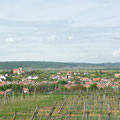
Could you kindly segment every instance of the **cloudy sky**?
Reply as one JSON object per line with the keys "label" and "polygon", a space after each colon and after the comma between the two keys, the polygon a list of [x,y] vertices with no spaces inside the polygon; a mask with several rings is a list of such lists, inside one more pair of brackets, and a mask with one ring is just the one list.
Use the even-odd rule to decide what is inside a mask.
{"label": "cloudy sky", "polygon": [[120,9],[119,4],[120,6],[120,0],[0,0],[0,61],[49,61],[72,62],[94,62],[98,63],[105,62],[120,62],[120,17],[119,13]]}

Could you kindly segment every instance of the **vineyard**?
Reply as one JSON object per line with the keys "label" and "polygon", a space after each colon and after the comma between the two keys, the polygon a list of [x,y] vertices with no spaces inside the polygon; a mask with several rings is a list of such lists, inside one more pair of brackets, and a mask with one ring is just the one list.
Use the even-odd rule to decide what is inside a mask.
{"label": "vineyard", "polygon": [[3,96],[1,97],[0,110],[0,119],[3,120],[120,120],[120,108],[119,101],[120,103],[119,91],[95,90],[93,91],[83,91],[68,93],[62,93],[40,94],[33,94],[19,95],[17,96],[14,94]]}

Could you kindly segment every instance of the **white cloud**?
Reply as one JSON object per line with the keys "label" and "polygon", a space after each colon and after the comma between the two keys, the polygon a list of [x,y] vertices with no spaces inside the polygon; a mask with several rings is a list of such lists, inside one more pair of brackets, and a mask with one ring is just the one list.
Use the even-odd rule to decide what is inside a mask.
{"label": "white cloud", "polygon": [[8,38],[4,41],[7,43],[16,43],[17,41],[15,38],[11,37],[9,38]]}
{"label": "white cloud", "polygon": [[56,35],[52,35],[47,38],[50,40],[56,40]]}
{"label": "white cloud", "polygon": [[116,50],[113,52],[114,57],[115,56],[120,56],[120,49]]}
{"label": "white cloud", "polygon": [[69,35],[68,40],[72,40],[73,38],[74,37],[70,36]]}

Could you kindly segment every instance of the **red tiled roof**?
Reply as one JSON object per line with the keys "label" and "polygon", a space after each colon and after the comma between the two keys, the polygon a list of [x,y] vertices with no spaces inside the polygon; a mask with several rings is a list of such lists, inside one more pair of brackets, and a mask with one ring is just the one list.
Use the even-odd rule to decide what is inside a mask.
{"label": "red tiled roof", "polygon": [[4,95],[4,91],[0,91],[0,95]]}
{"label": "red tiled roof", "polygon": [[28,91],[30,89],[26,88],[23,88],[24,91]]}
{"label": "red tiled roof", "polygon": [[95,78],[92,80],[97,81],[101,80],[101,78]]}

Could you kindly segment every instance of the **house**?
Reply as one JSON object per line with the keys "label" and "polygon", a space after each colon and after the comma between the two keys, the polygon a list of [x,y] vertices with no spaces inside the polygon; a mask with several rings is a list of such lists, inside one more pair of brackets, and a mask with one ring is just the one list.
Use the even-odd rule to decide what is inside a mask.
{"label": "house", "polygon": [[10,94],[12,91],[12,89],[7,89],[5,92],[5,93]]}
{"label": "house", "polygon": [[8,77],[8,74],[5,74],[5,77]]}
{"label": "house", "polygon": [[17,81],[12,81],[9,83],[14,84],[19,84],[19,82]]}
{"label": "house", "polygon": [[0,86],[3,86],[7,83],[5,81],[1,81],[0,84]]}
{"label": "house", "polygon": [[116,73],[114,76],[118,78],[120,77],[120,73]]}
{"label": "house", "polygon": [[57,75],[61,75],[61,72],[58,72]]}
{"label": "house", "polygon": [[119,85],[119,82],[114,82],[114,85]]}
{"label": "house", "polygon": [[78,75],[78,73],[76,72],[72,73],[75,75]]}
{"label": "house", "polygon": [[94,78],[93,81],[100,81],[102,79],[100,78]]}
{"label": "house", "polygon": [[27,78],[28,80],[32,80],[34,78],[32,76],[28,76]]}
{"label": "house", "polygon": [[5,76],[2,74],[0,74],[0,81],[5,81],[6,80],[6,76]]}
{"label": "house", "polygon": [[90,81],[90,79],[86,77],[81,77],[80,80],[83,81]]}
{"label": "house", "polygon": [[26,93],[30,92],[29,91],[29,89],[27,88],[23,88],[23,92]]}
{"label": "house", "polygon": [[91,87],[90,86],[90,84],[84,84],[83,86],[87,88]]}
{"label": "house", "polygon": [[65,85],[64,86],[64,87],[70,89],[71,87],[71,86],[67,84]]}
{"label": "house", "polygon": [[0,91],[0,95],[4,95],[4,91]]}
{"label": "house", "polygon": [[62,81],[63,80],[67,80],[67,76],[61,76]]}
{"label": "house", "polygon": [[33,80],[37,80],[38,78],[38,76],[34,76],[33,79]]}
{"label": "house", "polygon": [[69,71],[71,72],[67,72],[67,75],[72,75],[73,72]]}
{"label": "house", "polygon": [[84,75],[89,75],[89,73],[84,73]]}
{"label": "house", "polygon": [[100,83],[96,85],[98,86],[97,87],[100,89],[101,88],[105,88],[106,86],[106,84],[104,83]]}
{"label": "house", "polygon": [[23,81],[19,81],[19,85],[23,84],[21,85],[27,85],[31,84],[34,85],[35,83],[35,81],[31,80],[27,80]]}
{"label": "house", "polygon": [[85,82],[86,86],[87,84],[90,85],[94,83],[91,81],[87,82]]}
{"label": "house", "polygon": [[13,69],[13,74],[18,74],[19,75],[25,72],[24,71],[21,67],[17,69]]}

